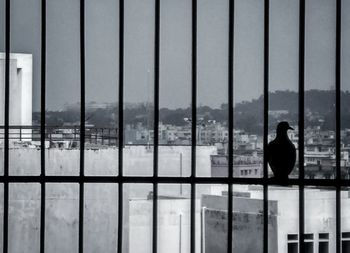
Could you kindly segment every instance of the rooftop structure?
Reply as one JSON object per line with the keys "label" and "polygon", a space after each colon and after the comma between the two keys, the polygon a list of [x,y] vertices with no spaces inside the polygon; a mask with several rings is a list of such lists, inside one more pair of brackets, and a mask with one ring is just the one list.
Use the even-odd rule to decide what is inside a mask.
{"label": "rooftop structure", "polygon": [[[10,125],[32,126],[32,90],[33,70],[32,63],[33,59],[31,54],[10,54],[10,95],[9,99],[10,117]],[[4,97],[5,91],[5,54],[0,52],[0,97]],[[0,99],[0,125],[4,125],[4,109],[5,105],[4,103],[4,99]]]}

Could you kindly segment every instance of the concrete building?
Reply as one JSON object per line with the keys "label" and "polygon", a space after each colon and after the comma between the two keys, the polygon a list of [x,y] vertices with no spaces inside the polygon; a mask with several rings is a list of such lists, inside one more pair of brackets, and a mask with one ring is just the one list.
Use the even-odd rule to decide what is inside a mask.
{"label": "concrete building", "polygon": [[[262,252],[263,244],[263,190],[261,186],[233,185],[233,251],[243,253]],[[298,202],[299,192],[297,187],[269,187],[268,222],[269,253],[293,253],[298,252],[299,228],[299,215]],[[306,253],[316,253],[335,252],[336,236],[336,228],[335,191],[329,188],[305,188],[305,243]],[[227,246],[227,192],[224,187],[213,186],[206,192],[198,192],[196,200],[196,252],[226,252]],[[159,248],[172,252],[190,252],[189,247],[190,230],[189,223],[189,198],[164,198],[160,196],[159,201]],[[130,252],[151,252],[152,239],[150,235],[152,224],[152,199],[133,198],[129,203],[130,214],[129,219],[133,221],[130,225],[129,238]],[[350,217],[347,211],[350,207],[349,191],[344,189],[341,193],[342,209],[342,244],[344,249],[348,249],[350,242]]]}
{"label": "concrete building", "polygon": [[[33,77],[32,66],[32,54],[10,54],[10,100],[9,98],[10,104],[10,124],[15,125],[32,126],[32,81]],[[5,86],[5,54],[0,52],[0,120],[0,124],[3,125],[4,123],[4,106]]]}
{"label": "concrete building", "polygon": [[[17,126],[32,126],[32,81],[33,79],[32,54],[10,54],[10,77],[9,104],[10,112],[9,119],[10,125]],[[4,125],[5,91],[5,54],[0,52],[0,125]],[[31,130],[27,129],[22,132],[23,136],[21,137],[31,138]],[[14,137],[19,134],[19,130],[11,130],[10,133],[11,133],[10,137]],[[4,132],[0,130],[1,136]]]}
{"label": "concrete building", "polygon": [[[227,252],[227,193],[219,186],[212,186],[205,189],[198,189],[197,196],[195,202],[196,209],[195,213],[196,219],[196,253],[210,253],[214,252],[221,253]],[[158,199],[158,248],[160,252],[179,253],[177,252],[190,253],[190,206],[189,191],[185,195],[172,197],[160,195]],[[250,198],[250,194],[240,193],[236,192],[233,204],[234,209],[233,214],[233,252],[248,253],[258,253],[263,251],[263,217],[262,212],[263,200]],[[128,244],[126,252],[131,253],[141,252],[146,253],[152,253],[152,198],[144,196],[143,198],[137,197],[129,198],[128,209],[129,211],[127,229]],[[271,253],[277,253],[277,205],[276,201],[269,201],[269,241]]]}
{"label": "concrete building", "polygon": [[[336,227],[335,190],[330,188],[318,188],[313,187],[305,189],[305,253],[326,253],[335,252],[336,238]],[[299,199],[299,192],[298,187],[283,187],[271,186],[269,189],[269,204],[268,208],[269,218],[269,225],[268,230],[269,236],[269,252],[286,253],[298,253],[299,227],[299,211],[298,207]],[[263,189],[261,186],[233,185],[233,247],[241,253],[262,252],[262,240],[263,234],[261,231],[262,227],[259,218],[262,214],[263,206],[262,202],[263,198]],[[227,224],[227,195],[216,196],[212,195],[202,197],[202,206],[206,208],[206,217],[204,221],[207,227],[204,226],[202,233],[209,232],[206,237],[211,243],[207,242],[203,244],[209,251],[203,252],[225,252],[225,243],[218,243],[219,238],[225,238],[225,234],[222,231],[222,236],[217,235]],[[350,240],[350,217],[348,211],[350,207],[350,195],[348,189],[344,189],[341,193],[341,216],[342,228],[341,226],[343,252],[349,252]],[[210,205],[205,199],[210,198]],[[254,248],[248,249],[249,246]]]}
{"label": "concrete building", "polygon": [[[318,188],[313,187],[305,189],[305,233],[306,253],[314,253],[335,252],[336,236],[336,208],[335,210],[336,195],[335,190],[331,188]],[[278,243],[278,253],[293,253],[297,252],[299,235],[299,215],[298,211],[299,195],[298,187],[269,187],[269,200],[277,201],[277,226],[278,235],[277,239]],[[341,193],[341,216],[343,240],[343,244],[347,244],[348,237],[346,237],[350,230],[350,218],[349,213],[350,201],[348,189],[344,189]],[[263,199],[263,194],[262,187],[254,186],[241,186],[234,186],[234,190],[245,191],[249,192],[252,198]]]}
{"label": "concrete building", "polygon": [[[255,199],[251,198],[249,193],[239,192],[235,192],[233,200],[232,235],[232,252],[249,253],[263,253],[263,230],[264,228],[262,207],[263,203],[263,199]],[[227,191],[224,196],[212,195],[203,195],[201,202],[202,208],[202,228],[203,252],[212,253],[210,252],[223,253],[227,252],[227,230],[228,225],[227,208]],[[269,211],[268,219],[269,223],[269,232],[268,241],[270,253],[277,253],[277,201],[268,201]]]}
{"label": "concrete building", "polygon": [[[85,184],[84,239],[84,252],[98,252],[115,253],[117,242],[118,184]],[[48,183],[46,187],[46,252],[77,252],[79,214],[79,185],[72,183]],[[36,183],[10,184],[9,217],[9,248],[12,253],[21,253],[24,248],[26,253],[39,253],[40,228],[40,185]],[[165,197],[159,201],[160,246],[160,252],[179,252],[179,244],[183,253],[189,244],[190,223],[189,218],[190,203],[188,187],[177,185],[166,187],[159,185],[160,195]],[[146,253],[151,247],[152,201],[151,194],[152,188],[150,184],[124,184],[124,225],[123,242],[124,252],[141,252]],[[191,146],[159,146],[159,175],[176,176],[189,176],[191,169]],[[46,148],[45,152],[46,164],[46,175],[79,175],[79,149]],[[103,176],[118,175],[118,148],[95,149],[85,150],[85,175],[98,175]],[[10,148],[9,152],[10,158],[9,165],[10,175],[40,175],[40,149],[34,148]],[[124,149],[124,169],[125,175],[150,176],[153,172],[153,153],[144,146],[129,146]],[[215,147],[201,146],[197,148],[199,174],[210,176],[210,154],[215,153]],[[0,183],[0,216],[3,209],[3,187]],[[3,152],[0,152],[0,174],[3,173]],[[174,251],[167,251],[169,245],[174,246]],[[200,202],[198,202],[198,218],[200,209]],[[0,221],[0,232],[3,225]],[[202,193],[210,194],[209,190]],[[180,223],[183,230],[179,231]],[[0,250],[2,244],[0,239]]]}
{"label": "concrete building", "polygon": [[[256,152],[247,152],[249,153],[237,155],[239,154],[234,155],[233,162],[233,177],[239,177],[258,178],[263,176],[263,168],[262,157],[258,156]],[[211,177],[228,177],[228,155],[210,155],[211,165]]]}
{"label": "concrete building", "polygon": [[[86,201],[84,235],[84,246],[87,251],[96,252],[115,252],[117,237],[117,184],[87,184],[85,196]],[[158,205],[159,252],[182,253],[190,252],[190,196],[189,185],[159,185]],[[73,252],[77,250],[79,189],[77,184],[49,184],[47,186],[47,208],[46,212],[47,222],[47,252]],[[196,253],[224,252],[227,229],[227,185],[209,185],[204,189],[198,188],[196,194]],[[20,252],[25,248],[27,253],[38,252],[40,212],[40,184],[10,184],[10,219],[9,244],[12,252]],[[298,246],[299,219],[298,202],[299,193],[297,187],[281,187],[269,186],[269,252],[278,253],[295,253]],[[263,238],[262,230],[263,186],[233,185],[234,197],[233,204],[233,247],[246,250],[240,253],[260,252]],[[305,188],[305,226],[307,253],[326,252],[335,252],[335,190],[327,188]],[[152,238],[152,184],[126,184],[124,203],[124,251],[129,253],[138,252],[151,252]],[[159,146],[159,175],[190,175],[190,146]],[[47,175],[79,175],[79,149],[46,149]],[[107,148],[96,150],[86,150],[85,171],[87,175],[117,175],[118,149]],[[40,175],[40,150],[33,148],[10,149],[10,175]],[[126,175],[151,175],[152,171],[153,154],[143,146],[129,146],[124,151],[124,166]],[[350,246],[350,201],[348,189],[344,189],[341,194],[343,247]],[[210,154],[216,153],[212,147],[199,146],[197,150],[198,175],[210,176],[211,171]],[[17,245],[21,239],[21,248]]]}

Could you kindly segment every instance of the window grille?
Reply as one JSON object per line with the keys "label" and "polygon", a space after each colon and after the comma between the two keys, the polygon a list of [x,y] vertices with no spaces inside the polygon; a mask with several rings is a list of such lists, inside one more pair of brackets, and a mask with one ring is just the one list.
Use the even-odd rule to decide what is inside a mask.
{"label": "window grille", "polygon": [[[160,59],[160,10],[161,0],[155,0],[155,11],[154,24],[155,28],[154,41],[154,126],[153,176],[125,176],[123,171],[124,113],[123,109],[124,97],[124,25],[124,0],[119,0],[119,87],[118,162],[119,172],[117,176],[86,176],[84,172],[85,120],[85,0],[80,0],[80,58],[81,81],[80,139],[80,172],[78,176],[50,176],[45,174],[45,139],[46,77],[46,0],[41,0],[41,23],[42,27],[41,36],[41,87],[41,123],[40,130],[41,152],[41,174],[37,176],[9,176],[9,132],[10,128],[9,119],[10,103],[9,99],[10,81],[10,37],[11,33],[10,24],[10,8],[11,0],[6,0],[5,54],[5,102],[4,135],[4,174],[0,179],[4,187],[3,253],[8,253],[9,207],[9,183],[39,183],[41,187],[40,244],[40,252],[44,253],[45,245],[45,209],[46,183],[79,183],[79,252],[83,253],[84,209],[84,187],[86,183],[118,183],[118,252],[122,252],[123,230],[121,225],[123,220],[123,186],[127,183],[148,183],[153,185],[153,207],[152,252],[157,253],[158,189],[158,184],[191,184],[191,192],[190,247],[192,253],[196,252],[195,235],[196,224],[195,215],[196,184],[226,184],[228,188],[228,224],[232,224],[233,218],[233,193],[232,186],[236,184],[257,185],[263,185],[263,219],[264,223],[263,252],[268,253],[268,190],[269,186],[279,185],[279,182],[268,177],[268,169],[266,152],[264,152],[264,174],[262,178],[241,178],[233,177],[233,139],[234,117],[233,103],[234,73],[234,0],[229,0],[228,51],[228,81],[227,85],[228,101],[228,164],[229,172],[227,177],[215,178],[198,177],[196,174],[197,116],[197,0],[192,0],[192,104],[191,176],[186,177],[164,177],[158,175],[159,119],[159,79]],[[304,165],[304,115],[305,49],[305,0],[299,0],[299,129],[299,141],[298,145],[299,157],[299,178],[289,179],[287,184],[299,186],[299,231],[298,244],[300,253],[308,252],[308,245],[299,241],[307,238],[304,232],[305,215],[304,190],[305,186],[336,187],[336,253],[341,253],[341,243],[347,243],[347,233],[341,233],[341,187],[349,187],[349,181],[341,178],[340,100],[341,64],[341,0],[333,0],[336,7],[336,20],[335,85],[336,97],[335,101],[336,115],[336,177],[331,179],[311,179],[305,178]],[[270,5],[269,0],[264,0],[264,135],[263,145],[265,150],[268,143],[269,71],[269,39]],[[227,237],[227,252],[232,253],[232,229],[228,229]]]}

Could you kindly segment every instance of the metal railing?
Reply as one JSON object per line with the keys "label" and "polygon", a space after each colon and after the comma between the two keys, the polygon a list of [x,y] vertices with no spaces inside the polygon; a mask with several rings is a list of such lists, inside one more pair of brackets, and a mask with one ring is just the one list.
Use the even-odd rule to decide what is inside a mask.
{"label": "metal railing", "polygon": [[[45,140],[47,142],[49,142],[49,147],[54,147],[58,143],[68,142],[75,143],[75,147],[79,147],[79,143],[81,138],[81,130],[80,126],[46,126],[44,134]],[[118,146],[118,129],[114,128],[88,127],[85,127],[85,143],[87,144],[103,146]],[[9,141],[14,142],[30,142],[28,141],[40,142],[41,138],[41,126],[12,126],[14,125],[8,127],[9,131],[8,136]],[[4,126],[0,126],[0,141],[5,139],[5,130]]]}
{"label": "metal railing", "polygon": [[[197,142],[196,138],[197,106],[197,0],[192,0],[192,120],[191,177],[162,177],[158,175],[158,155],[159,87],[160,20],[161,0],[155,0],[155,14],[154,21],[155,27],[154,60],[154,112],[154,175],[146,177],[130,176],[125,176],[123,172],[123,130],[109,135],[108,140],[112,141],[112,136],[120,140],[118,144],[118,176],[85,176],[84,171],[84,147],[89,140],[93,141],[94,137],[101,141],[106,141],[105,137],[98,137],[98,132],[85,126],[85,4],[85,0],[80,0],[80,27],[81,121],[76,133],[71,133],[72,139],[79,140],[80,154],[80,176],[49,176],[45,174],[45,147],[41,149],[41,176],[9,176],[9,143],[12,138],[12,127],[9,123],[10,58],[11,16],[10,6],[11,0],[6,0],[5,18],[6,22],[5,31],[5,116],[3,137],[4,141],[4,175],[0,176],[0,182],[4,184],[3,241],[3,252],[8,253],[9,184],[17,182],[36,182],[41,184],[40,248],[41,253],[45,252],[45,200],[46,184],[50,182],[61,183],[71,182],[79,184],[79,252],[83,253],[84,209],[84,184],[89,183],[118,183],[118,252],[122,252],[123,234],[123,188],[125,183],[153,183],[153,239],[152,248],[153,253],[157,253],[158,238],[157,234],[158,224],[158,184],[191,184],[191,222],[191,237],[190,244],[191,253],[196,253],[196,236],[195,201],[197,184],[228,184],[228,224],[232,224],[233,199],[232,190],[233,184],[254,184],[263,186],[264,236],[264,243],[263,252],[268,253],[268,187],[275,185],[281,185],[279,181],[268,177],[268,172],[266,152],[264,158],[264,178],[239,178],[233,177],[233,114],[234,32],[234,0],[229,0],[229,7],[227,11],[229,16],[228,42],[228,67],[229,135],[228,141],[229,167],[228,176],[223,178],[210,178],[198,177],[196,171],[196,150]],[[335,54],[336,62],[335,70],[336,98],[336,177],[332,179],[306,179],[304,169],[304,95],[305,63],[305,0],[299,0],[299,137],[299,177],[287,180],[288,185],[299,186],[299,252],[304,253],[304,237],[305,209],[304,190],[305,186],[330,186],[336,188],[336,253],[340,253],[341,245],[341,203],[340,192],[342,186],[350,186],[350,181],[341,178],[340,161],[340,102],[341,26],[341,0],[333,0],[336,7],[336,50]],[[54,140],[53,133],[47,132],[45,124],[46,90],[46,0],[41,0],[41,70],[41,99],[41,125],[38,129],[40,137],[36,135],[36,129],[33,129],[33,136],[38,139],[43,147],[48,138]],[[269,0],[263,0],[264,4],[264,75],[264,150],[266,150],[268,130],[269,80],[269,27],[270,5]],[[123,129],[124,77],[124,0],[119,0],[119,67],[119,83],[119,117],[118,128]],[[232,229],[228,229],[228,237],[227,252],[232,253]],[[23,138],[22,131],[27,130],[24,126],[21,130],[19,139]]]}

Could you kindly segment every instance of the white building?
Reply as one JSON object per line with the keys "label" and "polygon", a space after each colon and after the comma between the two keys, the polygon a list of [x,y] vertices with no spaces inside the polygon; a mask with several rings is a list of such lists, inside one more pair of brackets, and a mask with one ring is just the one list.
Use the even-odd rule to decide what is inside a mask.
{"label": "white building", "polygon": [[[10,54],[10,99],[9,97],[10,105],[10,125],[19,125],[32,126],[32,83],[33,79],[32,64],[32,54]],[[0,120],[0,124],[3,125],[4,123],[4,108],[5,86],[5,53],[0,53]]]}
{"label": "white building", "polygon": [[[33,68],[32,63],[33,59],[31,54],[10,54],[10,75],[9,106],[10,110],[9,121],[10,125],[15,126],[32,126],[32,96]],[[4,125],[5,91],[5,54],[0,52],[0,125]],[[22,132],[23,136],[27,134],[26,138],[31,138],[31,130],[26,130]],[[19,130],[12,130],[10,138],[16,136]]]}

